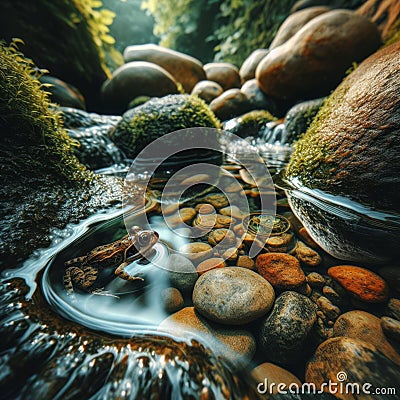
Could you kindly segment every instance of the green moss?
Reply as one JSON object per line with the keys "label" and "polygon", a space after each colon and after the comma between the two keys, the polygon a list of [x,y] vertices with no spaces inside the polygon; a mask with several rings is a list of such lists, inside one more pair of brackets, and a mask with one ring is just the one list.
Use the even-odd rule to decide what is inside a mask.
{"label": "green moss", "polygon": [[388,46],[400,40],[400,17],[399,17],[392,26],[388,34],[384,43],[384,47]]}
{"label": "green moss", "polygon": [[286,170],[286,177],[289,179],[296,177],[305,185],[312,187],[324,188],[328,180],[333,177],[337,169],[336,163],[329,158],[333,151],[329,146],[328,142],[321,136],[321,127],[325,125],[326,121],[330,119],[331,114],[336,104],[340,103],[341,99],[345,96],[350,86],[345,80],[325,102],[316,116],[313,120],[308,130],[295,145],[295,149]]}
{"label": "green moss", "polygon": [[125,152],[127,156],[133,158],[147,145],[152,141],[166,134],[183,128],[202,127],[208,127],[220,129],[221,125],[219,121],[203,100],[196,96],[184,95],[171,95],[161,98],[153,99],[140,106],[126,112],[114,131],[111,135],[114,142]]}
{"label": "green moss", "polygon": [[50,74],[76,86],[85,96],[89,107],[98,100],[98,91],[102,83],[111,75],[107,65],[108,62],[113,68],[121,62],[121,55],[117,61],[113,44],[114,39],[109,35],[109,26],[112,22],[114,14],[106,10],[100,10],[102,3],[97,0],[62,0],[58,1],[42,0],[33,1],[19,0],[3,0],[0,4],[0,37],[8,41],[14,38],[20,38],[25,41],[24,54],[28,57],[32,58],[39,67],[49,70]]}
{"label": "green moss", "polygon": [[91,179],[92,174],[81,165],[73,154],[74,143],[68,136],[62,126],[62,121],[59,114],[51,109],[49,100],[47,95],[38,79],[40,74],[31,61],[27,59],[18,51],[16,41],[7,47],[4,42],[0,42],[0,91],[2,95],[0,99],[0,129],[2,138],[0,162],[5,179],[12,180],[28,177],[33,181],[40,179],[45,175],[51,174],[54,178],[73,182]]}
{"label": "green moss", "polygon": [[256,110],[247,113],[236,119],[237,123],[232,129],[226,129],[230,132],[241,137],[252,136],[256,136],[260,129],[264,127],[266,123],[277,120],[278,119],[267,111],[263,110]]}

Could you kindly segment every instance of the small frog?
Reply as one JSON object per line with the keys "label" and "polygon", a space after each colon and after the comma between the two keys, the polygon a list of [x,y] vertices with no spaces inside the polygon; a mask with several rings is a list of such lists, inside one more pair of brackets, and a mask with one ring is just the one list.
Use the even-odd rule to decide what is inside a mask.
{"label": "small frog", "polygon": [[100,246],[93,249],[84,256],[74,258],[65,262],[64,283],[64,287],[69,296],[73,296],[75,287],[87,292],[97,294],[106,294],[100,289],[105,280],[115,275],[127,281],[143,280],[143,278],[133,276],[124,271],[125,267],[135,260],[144,258],[150,254],[159,237],[157,232],[149,230],[145,230],[136,226],[131,228],[129,234],[112,243]]}

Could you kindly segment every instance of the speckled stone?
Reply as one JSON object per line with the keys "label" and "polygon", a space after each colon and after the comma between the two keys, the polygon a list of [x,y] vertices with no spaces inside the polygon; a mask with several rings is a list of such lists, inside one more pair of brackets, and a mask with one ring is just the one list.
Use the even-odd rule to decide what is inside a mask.
{"label": "speckled stone", "polygon": [[[357,339],[346,337],[335,337],[325,341],[320,345],[308,364],[306,370],[305,381],[314,383],[317,387],[321,387],[322,384],[331,381],[338,384],[338,372],[344,372],[348,376],[344,382],[357,383],[362,387],[365,383],[372,384],[369,388],[371,390],[375,387],[396,388],[396,393],[400,392],[400,370],[398,366],[380,352],[374,345]],[[363,399],[378,399],[385,400],[387,396],[378,397],[362,396]],[[354,397],[343,397],[343,399],[353,399]]]}
{"label": "speckled stone", "polygon": [[197,281],[193,291],[193,303],[196,310],[201,314],[210,320],[224,324],[237,325],[241,325],[256,320],[264,315],[269,311],[273,304],[275,297],[274,291],[271,285],[263,278],[252,270],[237,267],[228,267],[212,270],[207,273],[202,275]]}
{"label": "speckled stone", "polygon": [[317,306],[307,297],[294,291],[288,291],[281,294],[276,300],[273,308],[270,314],[262,321],[259,334],[261,347],[265,355],[272,361],[281,364],[294,364],[300,357],[304,356],[304,345],[308,338],[317,318]]}
{"label": "speckled stone", "polygon": [[342,265],[329,268],[328,275],[338,282],[345,289],[358,300],[368,303],[380,303],[385,302],[388,298],[388,285],[382,278],[373,272],[364,268],[355,266]]}
{"label": "speckled stone", "polygon": [[169,259],[168,264],[167,271],[170,285],[178,289],[183,292],[191,292],[198,278],[198,274],[195,267],[192,262],[185,257],[179,254],[172,254]]}
{"label": "speckled stone", "polygon": [[238,370],[246,367],[252,358],[256,350],[256,344],[254,336],[248,331],[240,328],[231,327],[226,328],[212,324],[196,312],[194,307],[187,307],[170,316],[160,323],[158,330],[170,332],[174,335],[184,336],[192,339],[194,334],[198,339],[211,347],[216,353],[229,361],[234,369]]}
{"label": "speckled stone", "polygon": [[389,342],[385,336],[381,326],[381,319],[367,312],[359,310],[353,310],[341,315],[336,321],[333,330],[334,337],[340,336],[344,336],[362,340],[373,345],[387,357],[400,366],[400,356]]}
{"label": "speckled stone", "polygon": [[301,269],[299,261],[294,257],[288,254],[280,253],[267,253],[258,255],[256,259],[256,268],[260,275],[270,282],[273,287],[278,290],[293,290],[304,289],[306,284],[306,277],[302,269]]}
{"label": "speckled stone", "polygon": [[338,317],[340,313],[340,309],[332,303],[329,299],[324,296],[320,296],[317,300],[317,304],[319,308],[325,315],[329,320],[334,320]]}

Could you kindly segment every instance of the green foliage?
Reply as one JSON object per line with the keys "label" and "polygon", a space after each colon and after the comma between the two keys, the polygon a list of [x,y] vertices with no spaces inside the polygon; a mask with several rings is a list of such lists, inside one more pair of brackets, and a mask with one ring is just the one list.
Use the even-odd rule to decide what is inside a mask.
{"label": "green foliage", "polygon": [[145,0],[143,5],[155,18],[155,32],[160,35],[162,40],[161,44],[193,55],[202,58],[199,54],[199,45],[207,40],[209,46],[213,45],[216,51],[215,59],[230,62],[239,66],[250,52],[258,48],[264,48],[268,47],[280,25],[289,13],[290,9],[296,0],[264,0],[256,2],[252,0],[180,0],[173,2],[166,0]]}
{"label": "green foliage", "polygon": [[114,13],[100,8],[103,2],[95,0],[62,0],[58,1],[44,0],[38,0],[31,2],[24,0],[3,0],[0,4],[0,37],[10,42],[15,37],[21,38],[25,42],[24,54],[28,57],[33,59],[38,66],[48,69],[51,75],[58,77],[75,86],[82,91],[90,106],[92,96],[96,101],[98,90],[105,79],[111,75],[106,63],[109,62],[113,66],[117,65],[119,61],[114,61],[115,53],[113,46],[114,39],[109,35],[109,26],[112,22]]}
{"label": "green foliage", "polygon": [[28,179],[32,182],[50,175],[56,180],[75,182],[92,179],[92,174],[84,168],[73,154],[74,144],[63,128],[61,119],[59,114],[51,109],[47,93],[43,90],[43,86],[38,79],[41,73],[35,66],[32,61],[24,57],[17,47],[18,42],[14,41],[8,47],[4,42],[0,42],[0,91],[2,95],[0,99],[0,130],[2,137],[2,143],[0,147],[0,162],[4,179],[10,181]]}
{"label": "green foliage", "polygon": [[[196,96],[184,95],[169,95],[162,98],[156,98],[149,101],[142,105],[128,111],[124,114],[122,119],[112,134],[112,139],[125,153],[129,157],[133,158],[152,141],[168,133],[181,129],[195,127],[207,127],[219,129],[221,125],[219,121],[203,100]],[[188,143],[191,143],[190,138],[188,138]]]}

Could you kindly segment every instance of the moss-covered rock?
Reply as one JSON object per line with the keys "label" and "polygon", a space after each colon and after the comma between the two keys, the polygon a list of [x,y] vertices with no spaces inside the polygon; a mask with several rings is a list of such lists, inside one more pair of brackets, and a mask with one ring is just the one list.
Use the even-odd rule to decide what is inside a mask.
{"label": "moss-covered rock", "polygon": [[125,153],[129,157],[133,158],[151,142],[156,139],[168,133],[176,131],[184,128],[201,127],[220,128],[220,122],[202,99],[196,96],[184,95],[171,95],[151,100],[142,105],[127,111],[120,122],[111,134],[112,139]]}
{"label": "moss-covered rock", "polygon": [[304,136],[298,142],[287,169],[286,175],[288,179],[297,178],[306,186],[323,190],[339,195],[343,195],[378,209],[399,212],[400,196],[400,143],[399,139],[400,123],[400,101],[399,96],[400,84],[400,41],[374,54],[367,59],[347,77],[328,99]]}
{"label": "moss-covered rock", "polygon": [[[100,208],[107,207],[118,195],[120,185],[113,180],[100,179],[82,165],[75,156],[73,150],[76,143],[71,140],[63,128],[60,114],[53,110],[38,78],[38,73],[31,61],[18,52],[15,43],[8,47],[1,41],[0,46],[0,93],[0,131],[2,138],[0,149],[0,165],[2,174],[0,218],[2,222],[0,228],[2,240],[0,244],[0,268],[13,266],[24,259],[36,248],[48,245],[51,239],[49,233],[51,228],[62,228],[69,222],[75,222]],[[115,193],[108,192],[107,184],[114,186]]]}
{"label": "moss-covered rock", "polygon": [[301,135],[306,132],[308,128],[317,114],[324,102],[325,98],[317,99],[299,103],[292,107],[287,113],[285,117],[285,126],[287,133],[287,141],[291,143],[300,138]]}
{"label": "moss-covered rock", "polygon": [[[98,92],[102,83],[110,74],[107,63],[112,62],[112,68],[116,65],[117,61],[113,61],[113,57],[116,53],[112,46],[114,40],[108,33],[108,25],[112,23],[113,13],[106,10],[98,10],[101,1],[75,0],[68,0],[54,1],[40,0],[28,2],[24,0],[3,0],[0,4],[0,37],[8,41],[14,38],[20,38],[25,41],[24,54],[33,59],[39,67],[49,70],[51,74],[77,87],[86,98],[88,107],[92,108],[98,105]],[[122,64],[122,57],[119,53],[120,60]]]}
{"label": "moss-covered rock", "polygon": [[257,136],[258,132],[269,122],[276,120],[276,117],[272,116],[268,111],[260,110],[256,110],[247,113],[233,120],[228,121],[224,129],[240,137]]}

